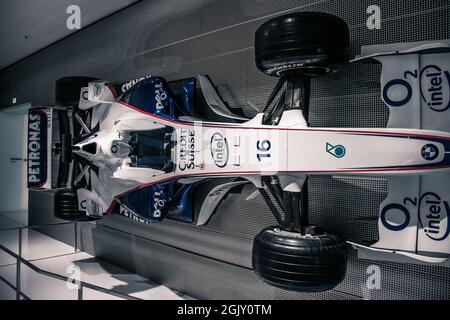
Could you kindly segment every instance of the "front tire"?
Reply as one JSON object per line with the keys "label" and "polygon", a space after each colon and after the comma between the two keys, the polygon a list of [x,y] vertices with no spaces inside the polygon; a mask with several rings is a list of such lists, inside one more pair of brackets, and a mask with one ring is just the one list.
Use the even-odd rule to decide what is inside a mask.
{"label": "front tire", "polygon": [[273,76],[280,76],[289,72],[296,72],[311,76],[316,76],[336,71],[343,65],[348,63],[350,51],[349,29],[345,21],[333,15],[317,12],[297,12],[276,17],[262,24],[255,33],[255,59],[256,65],[263,73]]}
{"label": "front tire", "polygon": [[278,227],[270,227],[263,230],[255,237],[253,246],[252,265],[254,272],[266,282],[274,286],[289,290],[301,292],[317,292],[329,290],[338,285],[344,278],[346,273],[347,261],[345,249],[345,241],[337,235],[329,234],[319,229],[308,227],[304,234],[282,230]]}
{"label": "front tire", "polygon": [[66,190],[60,190],[55,193],[54,198],[54,216],[59,219],[70,221],[85,221],[89,220],[84,211],[80,211],[78,208],[78,202],[77,191],[70,189]]}

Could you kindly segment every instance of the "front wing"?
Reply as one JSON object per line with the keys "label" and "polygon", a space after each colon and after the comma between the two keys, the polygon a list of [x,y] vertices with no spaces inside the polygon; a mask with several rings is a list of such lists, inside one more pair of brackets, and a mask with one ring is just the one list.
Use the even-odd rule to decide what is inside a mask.
{"label": "front wing", "polygon": [[[450,216],[450,176],[446,173],[440,174],[434,173],[420,176],[392,176],[387,179],[389,194],[380,206],[378,222],[379,240],[370,246],[350,242],[358,251],[359,257],[368,259],[400,261],[437,264],[450,267]],[[388,128],[406,128],[429,129],[450,132],[450,40],[440,42],[425,42],[405,44],[396,44],[366,47],[362,49],[363,54],[354,61],[374,59],[382,64],[382,71],[380,80],[382,99],[389,108],[390,113]]]}

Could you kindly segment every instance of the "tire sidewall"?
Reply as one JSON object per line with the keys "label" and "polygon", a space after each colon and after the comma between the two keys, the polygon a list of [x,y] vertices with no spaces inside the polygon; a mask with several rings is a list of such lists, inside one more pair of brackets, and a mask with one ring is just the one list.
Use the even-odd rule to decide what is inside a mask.
{"label": "tire sidewall", "polygon": [[333,15],[317,12],[297,12],[276,17],[265,22],[255,31],[255,59],[256,65],[263,73],[273,76],[281,76],[286,73],[296,72],[311,76],[318,76],[337,71],[340,67],[349,62],[350,49],[349,30],[345,21]]}
{"label": "tire sidewall", "polygon": [[317,292],[330,290],[344,280],[347,264],[347,258],[345,248],[345,241],[339,236],[324,232],[316,235],[308,234],[303,235],[296,232],[287,231],[276,226],[263,229],[255,238],[253,247],[252,264],[253,269],[258,276],[271,285],[285,289],[302,292]]}
{"label": "tire sidewall", "polygon": [[85,212],[78,209],[78,201],[77,192],[73,190],[60,190],[55,193],[54,198],[54,214],[56,218],[69,221],[82,221],[87,220]]}

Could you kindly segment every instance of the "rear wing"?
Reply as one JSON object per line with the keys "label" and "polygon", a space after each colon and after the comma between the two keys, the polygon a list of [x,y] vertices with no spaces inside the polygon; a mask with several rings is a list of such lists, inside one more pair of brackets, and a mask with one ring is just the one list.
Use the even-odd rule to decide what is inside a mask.
{"label": "rear wing", "polygon": [[27,126],[28,130],[27,151],[27,188],[51,188],[51,152],[52,130],[52,109],[44,107],[29,108],[28,115],[28,122]]}

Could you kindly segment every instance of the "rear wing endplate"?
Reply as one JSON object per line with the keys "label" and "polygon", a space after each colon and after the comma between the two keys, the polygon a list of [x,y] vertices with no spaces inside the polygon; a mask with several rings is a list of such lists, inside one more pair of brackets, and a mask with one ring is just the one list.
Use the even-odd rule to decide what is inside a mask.
{"label": "rear wing endplate", "polygon": [[28,110],[27,137],[27,188],[51,188],[51,153],[52,131],[52,109],[45,107],[36,107]]}

